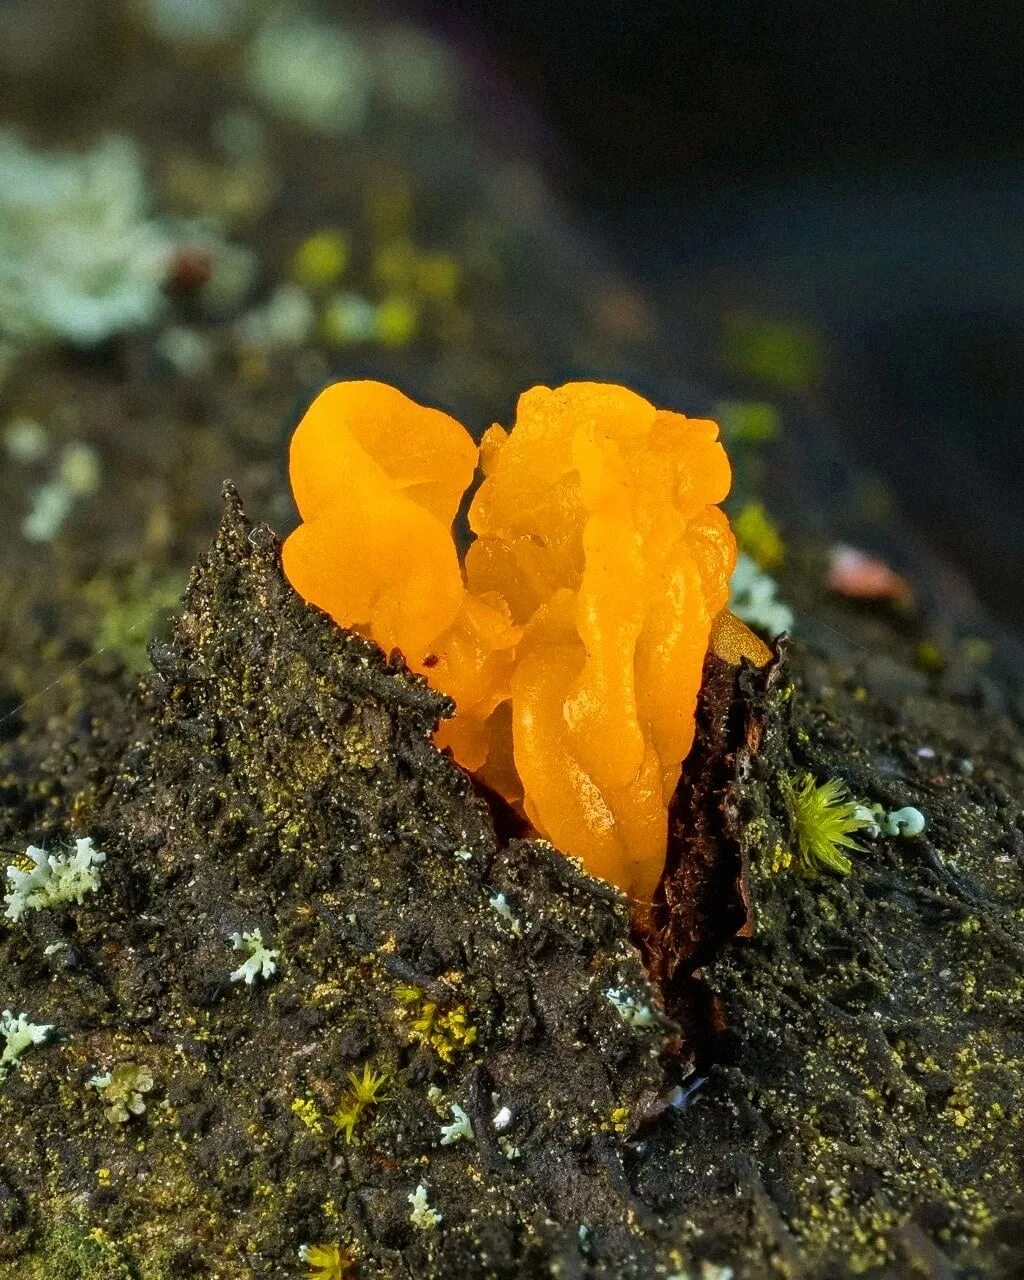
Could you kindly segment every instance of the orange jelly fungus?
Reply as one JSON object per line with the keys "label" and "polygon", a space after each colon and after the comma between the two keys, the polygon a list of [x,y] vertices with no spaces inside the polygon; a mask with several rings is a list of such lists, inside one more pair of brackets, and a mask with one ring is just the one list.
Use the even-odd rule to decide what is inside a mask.
{"label": "orange jelly fungus", "polygon": [[[287,576],[301,596],[386,649],[399,648],[410,667],[455,701],[457,714],[439,728],[436,742],[524,812],[540,833],[636,899],[650,901],[665,863],[668,807],[694,733],[694,712],[708,644],[732,662],[745,655],[762,664],[770,651],[724,608],[737,550],[727,519],[718,506],[730,487],[730,468],[714,423],[662,410],[621,386],[590,383],[531,389],[520,397],[513,431],[491,426],[478,448],[459,422],[378,382],[335,383],[317,398],[294,433],[290,458],[291,483],[303,522],[286,541],[282,558]],[[468,511],[474,540],[461,564],[451,526],[478,465],[484,476]]]}

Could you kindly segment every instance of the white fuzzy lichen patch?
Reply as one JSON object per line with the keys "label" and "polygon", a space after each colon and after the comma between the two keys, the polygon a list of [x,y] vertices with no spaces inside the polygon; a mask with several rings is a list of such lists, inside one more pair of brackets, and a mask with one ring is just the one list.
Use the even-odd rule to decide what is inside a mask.
{"label": "white fuzzy lichen patch", "polygon": [[0,1039],[3,1043],[3,1049],[0,1053],[0,1082],[4,1079],[10,1071],[18,1067],[23,1054],[29,1047],[42,1044],[53,1029],[52,1025],[40,1025],[29,1022],[26,1014],[15,1015],[9,1010],[4,1010],[0,1016]]}
{"label": "white fuzzy lichen patch", "polygon": [[415,1190],[408,1195],[408,1200],[411,1206],[410,1223],[419,1230],[426,1231],[432,1230],[437,1227],[442,1220],[443,1215],[429,1205],[427,1188],[421,1182]]}
{"label": "white fuzzy lichen patch", "polygon": [[148,216],[149,195],[141,158],[135,145],[127,137],[109,136],[84,153],[40,152],[24,145],[14,133],[0,131],[0,331],[20,344],[61,339],[79,346],[92,346],[117,333],[149,325],[165,303],[163,288],[173,248],[165,230]]}
{"label": "white fuzzy lichen patch", "polygon": [[622,1021],[628,1025],[640,1028],[652,1026],[655,1021],[655,1014],[649,1005],[639,1003],[637,999],[623,989],[613,989],[608,990],[604,993],[607,1000],[612,1004]]}
{"label": "white fuzzy lichen patch", "polygon": [[99,867],[106,861],[106,854],[96,849],[90,837],[76,840],[75,852],[70,855],[54,855],[34,846],[28,846],[25,857],[31,865],[27,870],[8,865],[6,876],[9,888],[4,898],[6,905],[5,917],[13,921],[20,920],[25,911],[52,908],[73,902],[81,904],[86,894],[95,891],[100,885]]}
{"label": "white fuzzy lichen patch", "polygon": [[18,417],[11,420],[4,429],[3,440],[5,451],[13,462],[27,466],[37,463],[45,457],[48,446],[47,433],[40,423],[29,417]]}
{"label": "white fuzzy lichen patch", "polygon": [[453,1102],[450,1106],[453,1117],[453,1123],[441,1126],[441,1145],[451,1145],[461,1140],[473,1141],[475,1136],[470,1118],[463,1108]]}
{"label": "white fuzzy lichen patch", "polygon": [[313,336],[316,324],[316,310],[308,293],[297,284],[287,283],[279,286],[263,304],[248,311],[239,318],[235,327],[239,339],[245,344],[266,350],[293,349],[301,347]]}
{"label": "white fuzzy lichen patch", "polygon": [[774,579],[761,570],[754,559],[740,551],[730,583],[729,609],[737,616],[749,625],[773,638],[794,628],[794,615],[788,607],[776,598],[778,588]]}
{"label": "white fuzzy lichen patch", "polygon": [[247,957],[243,964],[230,973],[230,982],[244,981],[248,985],[252,985],[257,977],[267,980],[277,972],[277,962],[280,957],[280,951],[276,949],[268,949],[263,942],[261,929],[251,930],[230,935],[234,950],[245,952]]}

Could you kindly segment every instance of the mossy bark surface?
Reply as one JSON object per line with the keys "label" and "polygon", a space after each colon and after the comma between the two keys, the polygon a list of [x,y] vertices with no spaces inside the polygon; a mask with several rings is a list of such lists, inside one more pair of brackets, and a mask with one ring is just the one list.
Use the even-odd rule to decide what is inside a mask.
{"label": "mossy bark surface", "polygon": [[[745,912],[736,913],[736,874],[721,877],[722,929],[713,890],[704,895],[707,944],[676,969],[664,1011],[631,937],[628,903],[543,842],[497,837],[493,815],[464,774],[429,742],[446,702],[392,659],[298,600],[281,577],[275,536],[248,523],[231,489],[217,542],[193,575],[181,619],[127,709],[78,737],[66,725],[42,774],[17,775],[18,742],[6,745],[5,842],[29,812],[53,832],[88,832],[108,854],[100,889],[73,908],[33,912],[1,932],[0,1002],[56,1029],[0,1087],[3,1140],[0,1276],[298,1276],[300,1244],[334,1242],[351,1249],[361,1276],[671,1276],[727,1265],[738,1276],[1017,1274],[1021,1215],[1022,920],[1021,743],[1009,721],[907,676],[900,693],[887,660],[884,686],[812,645],[794,645],[774,674],[708,672],[705,714],[725,716],[716,748],[693,760],[677,806],[676,862],[693,855],[691,802],[728,818],[728,857],[741,856]],[[921,806],[929,821],[922,838],[868,840],[849,877],[801,877],[785,862],[792,835],[780,780],[798,770],[846,778],[864,800]],[[90,1077],[129,1062],[153,1075],[142,1114],[112,1122]],[[249,985],[228,978],[240,960],[230,936],[257,928],[279,955],[277,974]],[[362,1111],[348,1142],[332,1118],[365,1063],[387,1075],[385,1097]],[[422,1184],[440,1221],[430,1230],[412,1224],[409,1197]],[[441,1144],[455,1104],[469,1116],[474,1138]],[[710,799],[696,774],[714,768]]]}

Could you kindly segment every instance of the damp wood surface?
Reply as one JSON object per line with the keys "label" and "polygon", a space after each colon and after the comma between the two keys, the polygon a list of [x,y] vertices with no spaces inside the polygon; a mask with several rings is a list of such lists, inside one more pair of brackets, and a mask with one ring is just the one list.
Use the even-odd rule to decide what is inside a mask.
{"label": "damp wood surface", "polygon": [[[717,802],[736,811],[751,918],[734,941],[718,934],[662,1010],[631,939],[628,903],[540,841],[498,840],[489,808],[427,736],[444,700],[360,638],[347,636],[289,592],[270,530],[248,525],[232,492],[215,546],[193,575],[182,616],[137,694],[89,720],[53,725],[46,758],[16,770],[20,740],[4,744],[3,841],[86,829],[108,854],[100,890],[70,912],[36,912],[25,928],[3,931],[0,1001],[58,1029],[3,1085],[4,1260],[7,1275],[292,1275],[300,1243],[331,1238],[353,1245],[363,1275],[674,1275],[710,1262],[742,1275],[954,1275],[965,1265],[1008,1277],[1019,1263],[1022,916],[1019,737],[999,712],[917,687],[871,692],[871,661],[856,671],[826,653],[794,644],[769,692],[748,674],[735,695],[763,727],[757,753],[723,778]],[[778,778],[798,767],[848,778],[858,794],[889,806],[912,797],[929,815],[924,838],[870,842],[849,877],[804,879],[779,863],[789,838]],[[117,1063],[145,1064],[155,1083],[142,1117],[112,1125],[87,1079]],[[349,1075],[368,1063],[388,1076],[388,1093],[345,1142],[331,1121]],[[280,972],[265,983],[231,984],[231,934],[256,928],[280,954]],[[443,1221],[429,1233],[410,1226],[408,1197],[422,1181]],[[474,1139],[440,1145],[454,1102],[470,1116]],[[622,1017],[624,998],[648,1016]]]}
{"label": "damp wood surface", "polygon": [[[1011,1279],[1023,1273],[1024,748],[1020,681],[994,638],[989,661],[956,581],[928,572],[911,607],[843,601],[824,589],[833,481],[816,468],[819,420],[799,396],[784,397],[779,441],[731,448],[738,486],[811,516],[777,576],[798,628],[769,675],[707,668],[698,744],[675,803],[669,879],[640,931],[625,900],[523,829],[428,742],[445,702],[400,665],[298,601],[281,577],[276,536],[294,526],[284,467],[286,436],[316,391],[332,377],[379,376],[485,430],[527,385],[579,375],[624,379],[686,413],[706,413],[733,385],[697,394],[684,379],[687,354],[561,203],[522,133],[488,129],[467,109],[456,148],[448,126],[382,122],[369,141],[309,137],[239,93],[239,51],[173,57],[110,3],[37,25],[47,76],[19,71],[16,29],[4,26],[3,111],[39,147],[126,129],[136,137],[161,206],[180,204],[180,152],[208,174],[223,163],[209,123],[242,106],[263,122],[270,192],[229,233],[256,255],[257,277],[243,304],[210,316],[188,294],[171,299],[161,326],[76,354],[57,344],[19,355],[0,388],[0,427],[30,419],[45,431],[37,460],[0,459],[0,848],[5,866],[33,843],[55,851],[86,834],[107,854],[98,890],[72,906],[0,922],[0,1006],[56,1028],[0,1085],[0,1276],[12,1280],[153,1280],[303,1276],[301,1244],[350,1249],[357,1277],[796,1278]],[[339,348],[316,335],[299,347],[252,351],[233,326],[287,277],[294,252],[323,225],[343,225],[355,239],[350,285],[370,290],[381,178],[410,197],[410,235],[457,256],[464,276],[457,307],[435,315],[407,345]],[[784,780],[842,778],[858,801],[925,813],[921,837],[865,839],[848,877],[796,874]],[[100,480],[51,542],[22,537],[35,490],[77,445],[95,451]],[[141,1112],[113,1120],[93,1079],[122,1066],[149,1073]],[[231,937],[256,930],[278,955],[278,972],[250,985],[229,978],[242,959]],[[211,365],[185,377],[158,342],[168,325],[192,329],[211,345]],[[380,1101],[361,1110],[348,1141],[335,1119],[365,1067],[386,1077]],[[438,1223],[413,1223],[410,1198],[421,1186]],[[442,1144],[457,1106],[474,1135]],[[0,20],[46,10],[17,0]]]}

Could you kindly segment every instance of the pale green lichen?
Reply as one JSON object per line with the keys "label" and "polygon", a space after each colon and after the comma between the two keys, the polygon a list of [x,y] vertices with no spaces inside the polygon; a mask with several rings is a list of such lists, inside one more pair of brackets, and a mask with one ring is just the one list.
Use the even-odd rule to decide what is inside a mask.
{"label": "pale green lichen", "polygon": [[489,905],[507,924],[510,932],[517,937],[522,936],[522,928],[520,920],[515,915],[503,892],[489,898]]}
{"label": "pale green lichen", "polygon": [[18,1067],[22,1056],[28,1048],[43,1043],[53,1029],[52,1025],[42,1025],[29,1022],[26,1014],[15,1015],[9,1010],[4,1010],[0,1016],[0,1039],[5,1044],[0,1056],[0,1081],[4,1080],[10,1071]]}
{"label": "pale green lichen", "polygon": [[133,1116],[142,1115],[146,1109],[145,1094],[154,1088],[154,1079],[148,1067],[132,1063],[125,1063],[116,1065],[112,1071],[93,1076],[88,1083],[101,1093],[105,1104],[104,1115],[112,1124],[125,1124]]}
{"label": "pale green lichen", "polygon": [[252,985],[258,976],[265,981],[277,972],[277,962],[280,957],[280,950],[266,948],[261,931],[258,927],[254,930],[231,934],[231,940],[234,949],[248,954],[246,960],[229,975],[231,982],[244,981],[246,985]]}
{"label": "pale green lichen", "polygon": [[30,509],[22,523],[22,533],[27,541],[38,543],[53,541],[60,532],[76,503],[81,499],[92,495],[99,489],[101,481],[101,462],[98,454],[90,445],[74,442],[65,449],[51,479],[32,491]]}
{"label": "pale green lichen", "polygon": [[441,1126],[441,1145],[451,1145],[461,1140],[473,1141],[475,1136],[471,1120],[465,1110],[459,1104],[453,1103],[449,1105],[453,1118],[453,1122]]}
{"label": "pale green lichen", "polygon": [[410,1223],[419,1230],[430,1231],[437,1227],[442,1220],[443,1215],[429,1205],[427,1188],[421,1183],[407,1197],[412,1209],[410,1215]]}
{"label": "pale green lichen", "polygon": [[258,32],[250,47],[249,78],[252,88],[279,114],[321,132],[338,135],[353,133],[361,127],[370,109],[373,80],[373,66],[356,38],[340,25],[306,16],[289,14],[272,17]]}
{"label": "pale green lichen", "polygon": [[95,849],[91,838],[77,839],[74,855],[50,855],[44,850],[31,845],[26,851],[26,858],[32,864],[27,870],[8,865],[7,876],[9,891],[4,898],[6,905],[5,917],[13,921],[19,921],[26,910],[48,909],[74,902],[81,905],[86,894],[96,890],[100,883],[99,867],[106,861],[106,854]]}
{"label": "pale green lichen", "polygon": [[612,1004],[622,1021],[628,1025],[639,1028],[649,1027],[655,1023],[655,1014],[649,1005],[640,1003],[637,999],[623,989],[608,989],[604,994],[607,1000]]}
{"label": "pale green lichen", "polygon": [[148,217],[149,196],[141,159],[136,146],[126,137],[106,137],[85,153],[44,153],[29,148],[8,131],[0,133],[0,329],[18,344],[60,339],[82,346],[95,345],[111,335],[149,324],[165,304],[164,286],[172,247],[165,230]]}
{"label": "pale green lichen", "polygon": [[906,806],[887,812],[881,804],[874,804],[870,806],[857,806],[857,815],[862,818],[866,834],[873,838],[881,836],[914,838],[922,834],[926,825],[925,815],[914,806]]}
{"label": "pale green lichen", "polygon": [[794,615],[786,605],[777,599],[777,582],[760,569],[756,561],[744,552],[740,552],[730,583],[729,609],[749,625],[773,638],[794,628]]}

